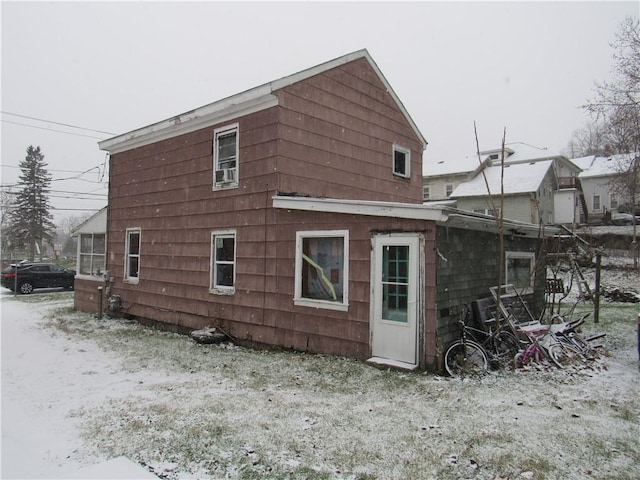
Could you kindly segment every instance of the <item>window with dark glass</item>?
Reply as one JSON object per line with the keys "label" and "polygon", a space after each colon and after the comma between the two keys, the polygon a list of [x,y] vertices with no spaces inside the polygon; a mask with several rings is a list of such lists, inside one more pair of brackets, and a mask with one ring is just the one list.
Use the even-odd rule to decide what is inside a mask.
{"label": "window with dark glass", "polygon": [[235,232],[212,232],[212,258],[210,288],[214,293],[232,293],[235,286],[235,259],[236,239]]}

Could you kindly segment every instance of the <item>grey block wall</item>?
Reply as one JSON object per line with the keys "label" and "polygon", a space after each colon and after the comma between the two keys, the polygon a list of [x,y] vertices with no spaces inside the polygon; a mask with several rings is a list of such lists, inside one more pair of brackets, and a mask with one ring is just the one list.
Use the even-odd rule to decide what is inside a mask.
{"label": "grey block wall", "polygon": [[[450,227],[438,227],[436,233],[437,257],[436,288],[436,308],[438,348],[442,351],[453,341],[459,337],[459,321],[462,304],[470,305],[473,300],[491,296],[489,288],[499,284],[499,238],[497,234]],[[545,259],[543,242],[537,239],[505,235],[505,251],[534,252],[536,257],[536,270],[534,294],[527,296],[527,302],[536,316],[544,304]]]}

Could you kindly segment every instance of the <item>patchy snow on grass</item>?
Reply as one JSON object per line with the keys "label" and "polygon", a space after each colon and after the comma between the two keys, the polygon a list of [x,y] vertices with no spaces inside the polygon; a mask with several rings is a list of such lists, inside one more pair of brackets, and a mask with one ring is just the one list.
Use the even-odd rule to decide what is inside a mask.
{"label": "patchy snow on grass", "polygon": [[147,328],[131,321],[95,317],[72,310],[72,293],[24,296],[2,295],[2,478],[70,478],[82,468],[124,456],[160,477],[173,480],[237,478],[402,479],[489,479],[640,478],[640,396],[636,331],[637,305],[609,304],[603,306],[600,325],[587,324],[587,330],[606,331],[607,354],[587,368],[494,372],[481,377],[454,379],[427,373],[406,373],[376,369],[351,359],[275,350],[265,351],[245,349],[228,344],[202,345],[184,336]]}

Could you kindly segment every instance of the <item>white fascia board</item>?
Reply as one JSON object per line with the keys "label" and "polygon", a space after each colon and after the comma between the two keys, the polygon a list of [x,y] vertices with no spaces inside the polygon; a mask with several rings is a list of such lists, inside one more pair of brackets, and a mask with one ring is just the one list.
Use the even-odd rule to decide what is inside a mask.
{"label": "white fascia board", "polygon": [[[309,197],[283,196],[277,195],[272,198],[274,208],[293,210],[373,216],[435,221],[438,225],[497,233],[498,229],[496,218],[478,214],[451,209],[445,206],[441,207],[402,203],[371,201],[346,200]],[[539,225],[505,219],[503,223],[505,234],[536,238],[542,235],[546,237],[558,234],[560,230],[554,226],[546,225],[541,235]]]}
{"label": "white fascia board", "polygon": [[267,84],[256,88],[174,117],[98,143],[100,149],[113,154],[139,147],[211,126],[225,122],[278,105],[278,98],[272,94],[270,85]]}
{"label": "white fascia board", "polygon": [[283,209],[332,213],[386,217],[438,221],[446,221],[446,216],[441,208],[436,208],[419,204],[414,204],[390,202],[332,199],[308,197],[281,196],[275,195],[273,199],[273,207]]}

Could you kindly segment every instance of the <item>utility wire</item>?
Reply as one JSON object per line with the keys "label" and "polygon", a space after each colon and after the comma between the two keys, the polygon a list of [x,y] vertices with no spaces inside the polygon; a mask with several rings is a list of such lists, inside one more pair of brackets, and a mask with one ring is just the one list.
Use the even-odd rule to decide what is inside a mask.
{"label": "utility wire", "polygon": [[[43,119],[5,111],[0,111],[0,113],[13,116],[32,120],[54,124],[67,127],[72,128],[88,131],[91,131],[97,133],[102,133],[108,135],[116,135],[115,133],[98,130],[87,128],[59,122]],[[29,124],[25,126],[30,126]]]}
{"label": "utility wire", "polygon": [[[44,130],[71,135],[89,138],[97,139],[101,140],[107,137],[99,137],[90,135],[86,135],[72,132],[68,132],[49,128],[32,125],[16,122],[5,120],[0,120],[4,123],[34,128]],[[79,128],[81,127],[76,127]]]}

